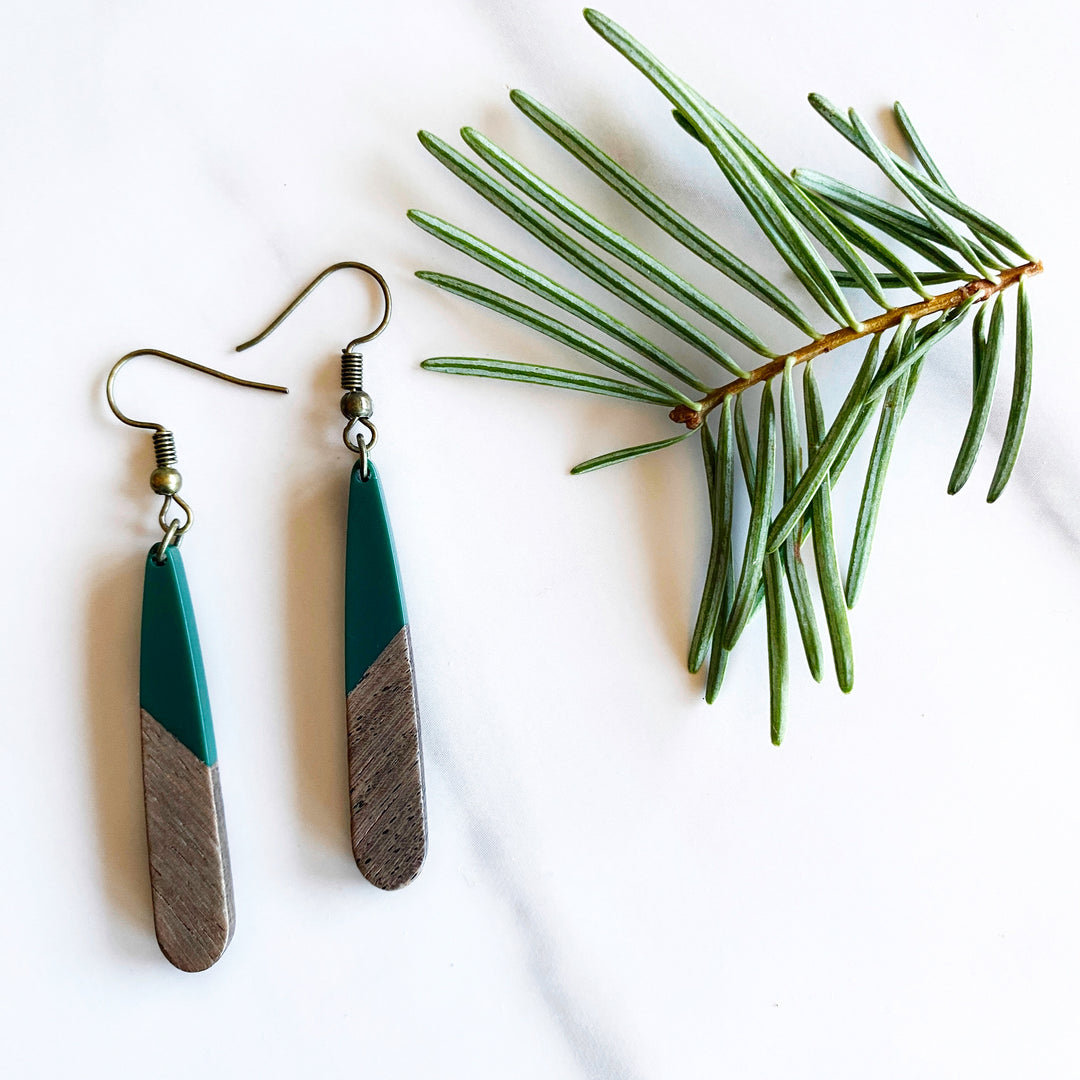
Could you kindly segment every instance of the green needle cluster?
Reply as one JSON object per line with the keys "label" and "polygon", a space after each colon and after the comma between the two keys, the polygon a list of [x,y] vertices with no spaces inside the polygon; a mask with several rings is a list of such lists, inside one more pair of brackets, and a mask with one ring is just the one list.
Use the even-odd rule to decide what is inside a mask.
{"label": "green needle cluster", "polygon": [[[987,500],[996,501],[1008,481],[1019,451],[1031,390],[1032,332],[1027,280],[1043,268],[1010,233],[956,196],[900,103],[893,110],[911,159],[888,149],[853,109],[845,114],[820,95],[809,95],[812,108],[881,171],[908,205],[900,206],[809,168],[785,172],[728,118],[605,15],[586,9],[587,23],[661,92],[678,126],[701,145],[758,229],[790,271],[794,287],[772,280],[684,215],[563,118],[519,89],[510,100],[524,116],[653,225],[804,335],[806,343],[782,355],[700,285],[670,267],[470,126],[460,134],[473,159],[428,131],[419,134],[426,151],[485,200],[611,297],[611,311],[473,234],[424,211],[410,211],[409,219],[442,242],[608,340],[601,341],[561,318],[479,283],[427,270],[417,275],[437,287],[514,320],[620,377],[484,357],[442,356],[423,361],[429,370],[553,386],[663,407],[680,429],[670,437],[601,454],[572,468],[574,474],[590,472],[700,436],[712,536],[702,592],[690,639],[688,666],[693,674],[705,668],[705,697],[715,701],[732,651],[749,623],[764,605],[772,742],[783,739],[790,660],[788,600],[811,677],[822,681],[826,660],[817,614],[821,611],[838,687],[848,693],[854,685],[854,661],[848,617],[865,580],[888,468],[926,357],[972,313],[972,405],[947,488],[954,494],[969,480],[985,435],[1005,346],[1007,290],[1016,297],[1015,356],[1009,417]],[[844,576],[836,537],[831,492],[876,417],[877,421]],[[834,418],[826,417],[812,360],[865,337],[865,355]],[[626,324],[619,304],[640,312],[676,342],[665,347]],[[751,439],[743,401],[757,395],[757,440]],[[712,386],[718,365],[732,379]],[[736,531],[743,499],[746,526]],[[804,364],[800,396],[794,374]]]}

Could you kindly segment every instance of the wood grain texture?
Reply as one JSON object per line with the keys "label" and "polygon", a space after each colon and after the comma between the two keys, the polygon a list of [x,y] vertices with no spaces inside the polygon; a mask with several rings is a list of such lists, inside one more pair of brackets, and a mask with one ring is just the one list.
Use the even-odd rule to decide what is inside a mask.
{"label": "wood grain texture", "polygon": [[419,872],[426,854],[426,817],[419,727],[408,625],[403,626],[346,698],[352,844],[357,866],[371,883],[383,889],[396,889],[410,882]]}
{"label": "wood grain texture", "polygon": [[201,971],[210,967],[220,958],[232,937],[235,921],[231,874],[217,763],[208,766],[143,708],[141,716],[145,808],[155,928],[161,950],[172,964],[184,971]]}

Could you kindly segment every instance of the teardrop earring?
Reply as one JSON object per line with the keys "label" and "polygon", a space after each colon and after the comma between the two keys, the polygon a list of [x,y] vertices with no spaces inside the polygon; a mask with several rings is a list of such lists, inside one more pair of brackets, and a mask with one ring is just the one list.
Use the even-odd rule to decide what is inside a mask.
{"label": "teardrop earring", "polygon": [[193,523],[192,510],[180,495],[181,483],[173,433],[157,422],[133,420],[117,407],[113,391],[119,371],[135,356],[155,356],[240,386],[285,393],[287,388],[242,379],[156,349],[140,349],[122,356],[110,370],[106,383],[106,399],[114,415],[126,425],[151,430],[157,464],[150,476],[150,488],[164,499],[158,518],[164,537],[152,547],[146,560],[141,624],[140,701],[144,798],[155,929],[160,948],[170,963],[185,971],[203,971],[220,959],[234,931],[233,890],[210,705],[194,613],[179,546]]}
{"label": "teardrop earring", "polygon": [[363,357],[358,347],[380,335],[390,320],[392,305],[390,290],[381,274],[361,262],[339,262],[324,270],[257,336],[236,348],[240,352],[262,341],[329,275],[341,269],[355,269],[373,278],[381,291],[384,308],[375,329],[350,341],[341,354],[341,410],[346,419],[343,442],[358,457],[350,474],[345,566],[345,692],[352,850],[358,867],[371,884],[391,890],[407,884],[418,874],[426,854],[426,818],[420,738],[409,628],[392,535],[379,477],[369,457],[379,435],[372,421],[373,403],[363,384]]}

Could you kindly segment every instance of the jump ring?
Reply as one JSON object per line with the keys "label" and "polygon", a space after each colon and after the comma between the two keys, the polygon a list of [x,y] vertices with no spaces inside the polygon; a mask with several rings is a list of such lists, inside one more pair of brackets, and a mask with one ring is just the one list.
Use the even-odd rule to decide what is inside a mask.
{"label": "jump ring", "polygon": [[166,552],[169,546],[177,543],[177,539],[181,532],[179,519],[173,519],[169,524],[165,532],[163,539],[157,547],[154,554],[154,561],[159,565],[163,565],[166,560]]}

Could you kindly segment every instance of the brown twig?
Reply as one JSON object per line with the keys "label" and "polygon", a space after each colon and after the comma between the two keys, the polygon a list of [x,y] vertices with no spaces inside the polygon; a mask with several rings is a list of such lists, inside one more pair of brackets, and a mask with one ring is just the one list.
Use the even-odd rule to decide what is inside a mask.
{"label": "brown twig", "polygon": [[774,359],[753,370],[747,378],[733,381],[711,391],[700,402],[696,411],[682,404],[669,412],[670,419],[691,429],[699,426],[710,411],[722,402],[724,398],[782,373],[789,359],[797,365],[870,334],[876,334],[895,326],[906,316],[915,321],[931,314],[956,308],[972,297],[984,300],[1016,283],[1024,277],[1037,275],[1043,271],[1041,260],[1002,270],[997,283],[984,279],[969,282],[950,292],[902,307],[891,309],[864,322],[861,330],[843,327],[789,353]]}

